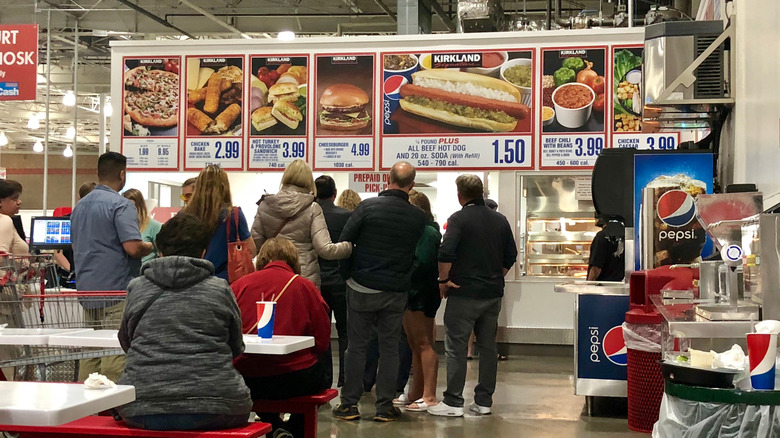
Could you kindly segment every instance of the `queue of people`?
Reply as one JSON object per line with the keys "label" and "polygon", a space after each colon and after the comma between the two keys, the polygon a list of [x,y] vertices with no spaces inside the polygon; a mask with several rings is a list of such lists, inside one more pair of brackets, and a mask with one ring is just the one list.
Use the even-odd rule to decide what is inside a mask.
{"label": "queue of people", "polygon": [[[413,189],[416,172],[411,163],[397,162],[390,171],[387,191],[364,201],[345,190],[339,197],[333,179],[325,175],[314,180],[310,166],[297,159],[285,169],[278,193],[261,197],[251,230],[241,208],[233,205],[227,172],[211,164],[182,186],[183,211],[162,225],[150,218],[141,192],[132,188],[120,195],[126,180],[126,158],[110,151],[98,157],[98,185],[75,205],[71,219],[77,290],[128,290],[126,302],[84,303],[84,318],[97,326],[110,315],[121,315],[120,342],[127,356],[82,361],[79,376],[82,381],[94,370],[120,383],[136,385],[137,400],[118,410],[129,425],[158,430],[226,428],[247,421],[252,400],[282,398],[318,393],[334,384],[330,334],[330,317],[335,316],[339,350],[339,367],[335,384],[341,388],[341,401],[333,411],[334,417],[347,421],[361,418],[357,405],[363,393],[367,351],[372,331],[377,333],[379,356],[374,421],[393,421],[402,413],[393,403],[405,405],[407,411],[449,416],[462,416],[467,342],[473,329],[480,352],[480,376],[471,410],[478,414],[490,414],[496,375],[496,331],[506,273],[518,255],[507,219],[484,204],[482,181],[475,175],[461,175],[456,181],[461,209],[450,217],[443,241],[426,195]],[[257,321],[255,302],[270,296],[276,297],[275,334],[314,336],[314,348],[278,357],[245,354],[241,335],[252,331]],[[18,212],[20,188],[0,180],[0,245],[24,251],[8,219]],[[435,341],[434,318],[444,298],[449,302],[445,311],[447,384],[442,402],[436,396],[438,357],[433,347]],[[398,393],[399,347],[402,331],[406,336],[414,372],[408,393]],[[255,260],[254,272],[232,279],[233,247],[236,243]],[[303,428],[302,418],[294,416],[284,425],[274,414],[258,413],[264,420],[298,434]]]}

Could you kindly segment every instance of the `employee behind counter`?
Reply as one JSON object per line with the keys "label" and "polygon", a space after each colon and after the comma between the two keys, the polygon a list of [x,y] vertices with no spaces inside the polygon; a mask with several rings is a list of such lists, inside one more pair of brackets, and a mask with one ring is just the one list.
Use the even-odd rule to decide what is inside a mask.
{"label": "employee behind counter", "polygon": [[625,263],[624,240],[623,236],[607,236],[604,231],[605,223],[603,219],[598,219],[596,225],[602,229],[595,235],[591,245],[587,278],[588,281],[623,281],[625,273]]}

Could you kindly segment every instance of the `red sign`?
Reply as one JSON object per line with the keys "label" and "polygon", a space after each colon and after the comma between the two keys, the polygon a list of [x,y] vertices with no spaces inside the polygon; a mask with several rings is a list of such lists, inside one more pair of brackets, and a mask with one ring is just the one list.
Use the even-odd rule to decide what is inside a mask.
{"label": "red sign", "polygon": [[151,211],[150,215],[152,218],[162,223],[166,222],[177,214],[181,209],[180,207],[156,207]]}
{"label": "red sign", "polygon": [[17,25],[0,25],[0,101],[19,100],[36,100],[38,53],[38,25],[25,24]]}

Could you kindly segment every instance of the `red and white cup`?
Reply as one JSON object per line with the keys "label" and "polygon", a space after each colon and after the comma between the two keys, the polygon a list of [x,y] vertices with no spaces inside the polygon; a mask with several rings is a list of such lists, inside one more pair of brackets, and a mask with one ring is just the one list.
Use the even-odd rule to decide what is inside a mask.
{"label": "red and white cup", "polygon": [[775,363],[777,351],[777,335],[766,333],[751,333],[747,335],[747,344],[750,368],[750,378],[753,389],[760,390],[773,390],[775,385]]}
{"label": "red and white cup", "polygon": [[258,324],[257,323],[258,336],[262,339],[271,339],[273,335],[274,318],[275,312],[276,302],[272,301],[256,301]]}

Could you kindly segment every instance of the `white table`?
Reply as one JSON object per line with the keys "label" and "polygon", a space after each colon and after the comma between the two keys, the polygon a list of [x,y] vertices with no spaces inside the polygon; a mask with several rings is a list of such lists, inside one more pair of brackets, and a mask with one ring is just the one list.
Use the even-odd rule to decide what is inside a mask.
{"label": "white table", "polygon": [[257,354],[280,355],[284,355],[315,346],[314,338],[310,336],[296,336],[276,335],[270,340],[260,338],[256,335],[244,334],[245,353]]}
{"label": "white table", "polygon": [[54,335],[72,333],[80,333],[93,331],[93,328],[64,328],[60,329],[52,328],[5,328],[0,331],[0,345],[39,345],[43,346],[48,345],[49,338]]}
{"label": "white table", "polygon": [[0,424],[12,425],[53,426],[67,423],[112,408],[131,402],[135,400],[135,387],[128,385],[119,385],[113,388],[91,390],[85,389],[83,384],[43,382],[0,382]]}
{"label": "white table", "polygon": [[[278,335],[269,340],[261,340],[257,335],[244,335],[245,352],[253,354],[284,355],[315,346],[314,338],[310,336],[288,336]],[[117,335],[118,330],[96,330],[90,331],[48,336],[49,345],[80,347],[121,348]]]}

